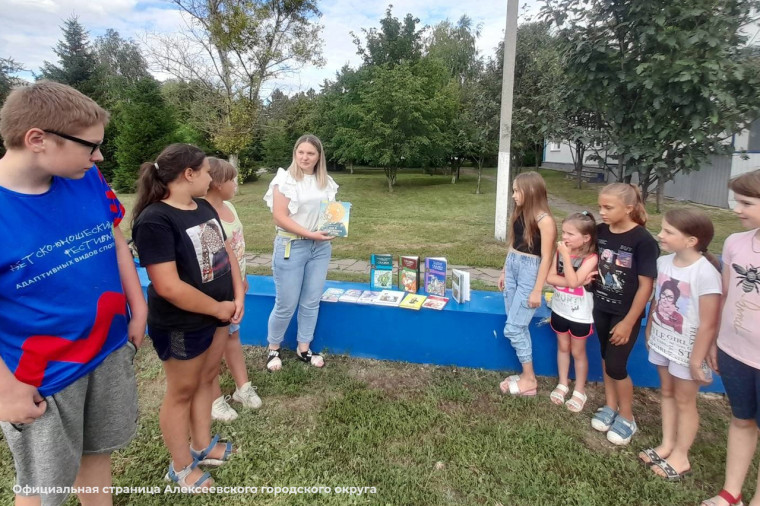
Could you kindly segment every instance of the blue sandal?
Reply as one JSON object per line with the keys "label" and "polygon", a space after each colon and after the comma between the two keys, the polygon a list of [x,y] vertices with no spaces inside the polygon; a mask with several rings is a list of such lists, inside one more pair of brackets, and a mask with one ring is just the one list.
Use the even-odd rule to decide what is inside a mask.
{"label": "blue sandal", "polygon": [[214,466],[214,467],[222,465],[229,460],[230,457],[233,453],[233,446],[231,442],[227,441],[221,441],[227,444],[226,445],[224,453],[221,459],[215,458],[208,458],[208,456],[220,440],[220,436],[217,434],[212,439],[208,447],[200,452],[190,447],[190,452],[195,462],[196,462],[200,465]]}
{"label": "blue sandal", "polygon": [[197,481],[191,485],[187,483],[186,480],[189,475],[199,464],[198,460],[194,460],[191,464],[187,466],[178,472],[173,468],[173,462],[170,463],[167,473],[164,480],[174,482],[191,493],[199,492],[204,483],[210,480],[210,482],[205,485],[209,487],[213,485],[213,481],[210,474],[205,471]]}

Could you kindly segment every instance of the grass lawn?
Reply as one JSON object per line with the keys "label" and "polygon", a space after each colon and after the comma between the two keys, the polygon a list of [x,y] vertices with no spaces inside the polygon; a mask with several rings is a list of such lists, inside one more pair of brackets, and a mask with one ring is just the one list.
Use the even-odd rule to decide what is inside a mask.
{"label": "grass lawn", "polygon": [[[476,179],[471,175],[456,185],[450,184],[450,177],[441,175],[429,176],[418,170],[399,171],[398,184],[393,193],[389,193],[382,170],[359,169],[352,175],[345,171],[331,174],[340,186],[338,199],[352,202],[350,233],[347,239],[338,239],[333,242],[333,258],[369,259],[371,253],[414,254],[421,256],[444,256],[453,264],[476,266],[501,266],[504,260],[505,246],[494,239],[495,183],[483,180],[480,195],[475,195]],[[269,174],[256,182],[242,185],[233,201],[244,227],[247,250],[257,252],[271,252],[274,233],[271,213],[262,198],[273,176]],[[119,195],[122,202],[130,209],[134,195]]]}
{"label": "grass lawn", "polygon": [[[359,169],[352,175],[347,172],[331,173],[340,187],[338,198],[352,202],[350,237],[333,241],[333,258],[369,259],[371,253],[414,254],[421,256],[444,256],[453,264],[477,267],[501,267],[506,253],[504,244],[494,240],[495,182],[484,178],[481,183],[481,194],[475,194],[477,176],[464,173],[459,183],[452,186],[449,175],[425,175],[417,169],[399,171],[398,184],[393,193],[388,193],[383,172],[376,169]],[[271,214],[262,198],[273,176],[269,174],[256,182],[243,185],[233,201],[243,223],[247,249],[254,252],[271,252],[274,233]],[[550,193],[557,197],[587,207],[597,215],[597,196],[600,185],[586,184],[582,190],[574,189],[574,181],[566,180],[562,172],[542,169]],[[705,206],[697,206],[708,214],[715,224],[716,234],[710,250],[715,253],[721,252],[723,242],[727,236],[743,229],[731,211]],[[654,205],[649,204],[650,220],[647,228],[655,234],[660,230],[661,215],[654,214]],[[120,198],[129,211],[134,201],[134,194],[120,194]],[[687,205],[697,205],[666,200],[665,209]],[[484,169],[484,175],[495,176],[495,169]],[[555,208],[558,221],[567,214]],[[124,227],[126,235],[130,236],[128,215]],[[330,279],[340,279],[331,272]]]}
{"label": "grass lawn", "polygon": [[[532,399],[514,399],[501,396],[497,385],[504,375],[490,371],[427,366],[329,356],[325,370],[307,367],[288,352],[282,373],[270,374],[263,371],[264,349],[255,347],[245,350],[251,376],[265,404],[259,411],[242,411],[239,419],[228,425],[215,424],[214,429],[239,444],[242,453],[212,474],[220,486],[279,487],[375,487],[376,493],[363,495],[331,494],[276,495],[262,491],[254,495],[218,494],[208,497],[136,494],[115,496],[117,505],[212,504],[401,504],[405,505],[466,504],[539,505],[560,504],[583,505],[691,505],[716,492],[722,483],[729,409],[723,399],[699,399],[702,426],[692,452],[693,476],[678,484],[664,483],[636,461],[636,449],[657,444],[660,422],[656,390],[636,389],[635,407],[641,430],[630,448],[615,448],[589,426],[592,410],[604,402],[602,385],[592,383],[585,412],[577,416],[547,400],[552,381],[540,379],[540,395]],[[162,487],[169,456],[162,443],[157,417],[165,382],[160,363],[148,342],[137,355],[136,364],[140,393],[140,419],[138,435],[129,447],[114,457],[115,487]],[[10,505],[13,474],[10,454],[3,443],[0,452],[0,503]],[[230,392],[234,384],[226,372],[222,380],[222,389]],[[751,497],[753,485],[747,485],[744,496]],[[754,484],[754,466],[746,483]]]}

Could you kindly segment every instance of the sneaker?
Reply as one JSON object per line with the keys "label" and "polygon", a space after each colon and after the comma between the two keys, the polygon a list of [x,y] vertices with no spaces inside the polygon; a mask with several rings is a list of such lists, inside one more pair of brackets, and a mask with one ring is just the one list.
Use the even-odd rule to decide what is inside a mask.
{"label": "sneaker", "polygon": [[630,441],[632,437],[637,431],[637,425],[635,420],[628,420],[623,417],[618,415],[607,434],[607,440],[616,445],[627,445]]}
{"label": "sneaker", "polygon": [[244,407],[254,409],[261,408],[262,402],[256,391],[256,387],[252,386],[250,382],[246,382],[243,386],[239,388],[233,393],[232,398],[234,401],[242,403]]}
{"label": "sneaker", "polygon": [[233,408],[229,406],[228,401],[231,397],[229,396],[221,396],[213,401],[211,414],[212,420],[216,420],[224,422],[229,422],[233,421],[238,417],[238,413]]}
{"label": "sneaker", "polygon": [[591,421],[592,428],[598,431],[603,432],[608,432],[617,416],[617,412],[610,407],[606,405],[597,410]]}

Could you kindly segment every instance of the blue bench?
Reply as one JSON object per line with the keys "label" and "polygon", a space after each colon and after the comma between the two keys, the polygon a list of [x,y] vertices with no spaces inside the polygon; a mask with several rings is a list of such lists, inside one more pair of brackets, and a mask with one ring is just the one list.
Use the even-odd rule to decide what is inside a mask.
{"label": "blue bench", "polygon": [[[332,353],[375,359],[507,371],[519,370],[519,363],[514,352],[503,334],[505,319],[503,296],[498,292],[472,291],[472,301],[458,305],[452,298],[442,311],[423,309],[418,311],[399,308],[338,302],[332,303],[322,302],[312,347],[316,351],[325,349]],[[266,346],[268,317],[274,304],[275,289],[272,276],[248,276],[249,288],[246,299],[246,312],[241,327],[241,337],[244,344]],[[545,305],[537,310],[530,328],[533,343],[534,367],[538,375],[557,377],[556,336],[546,321],[550,311]],[[635,385],[642,387],[659,387],[657,368],[648,362],[643,325],[629,361],[628,370]],[[589,381],[603,381],[598,339],[593,335],[588,339]],[[286,334],[285,347],[294,350],[296,343],[296,319],[295,315]],[[367,284],[327,281],[325,288],[367,289]],[[714,383],[702,390],[713,392],[724,392],[720,378],[716,375]],[[144,269],[138,269],[144,288],[148,281]]]}

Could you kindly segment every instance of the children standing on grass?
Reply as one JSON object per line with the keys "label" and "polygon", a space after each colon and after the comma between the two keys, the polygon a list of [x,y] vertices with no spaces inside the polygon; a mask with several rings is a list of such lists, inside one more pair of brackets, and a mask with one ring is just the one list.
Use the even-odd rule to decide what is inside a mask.
{"label": "children standing on grass", "polygon": [[[557,252],[546,281],[556,287],[551,301],[552,311],[550,323],[553,329],[557,333],[558,345],[557,357],[559,377],[559,382],[550,395],[551,401],[558,405],[564,404],[571,412],[581,412],[586,402],[585,385],[588,373],[588,361],[586,353],[586,339],[592,334],[593,314],[593,296],[584,285],[585,280],[597,269],[598,257],[596,253],[596,245],[597,228],[593,215],[585,211],[570,215],[562,222],[562,239],[557,244]],[[565,398],[569,391],[569,370],[571,353],[574,360],[576,383],[571,398],[565,402]]]}
{"label": "children standing on grass", "polygon": [[645,307],[651,296],[654,279],[657,275],[656,262],[659,255],[659,249],[656,241],[644,226],[647,219],[646,211],[638,188],[632,184],[614,183],[604,187],[599,194],[599,207],[603,223],[598,226],[597,235],[599,259],[598,274],[595,282],[593,318],[600,343],[603,366],[606,404],[598,409],[591,422],[594,429],[607,433],[608,441],[618,445],[628,444],[637,428],[632,410],[633,384],[627,372],[628,358],[638,336]]}
{"label": "children standing on grass", "polygon": [[72,88],[59,83],[40,81],[11,91],[0,111],[0,134],[8,151],[0,160],[0,235],[3,239],[0,260],[0,425],[13,457],[16,473],[16,505],[63,504],[71,486],[95,491],[77,494],[83,504],[111,504],[111,452],[128,445],[137,430],[137,390],[132,361],[144,338],[147,308],[127,243],[119,228],[125,210],[94,164],[103,160],[100,148],[109,114],[89,98]]}
{"label": "children standing on grass", "polygon": [[657,259],[657,285],[646,329],[647,344],[649,351],[649,361],[657,366],[661,383],[662,440],[661,445],[641,451],[638,457],[658,475],[672,481],[680,479],[692,471],[688,453],[698,432],[699,418],[696,401],[699,385],[710,384],[712,377],[705,359],[717,333],[722,289],[718,260],[706,251],[714,235],[713,223],[702,211],[683,208],[666,212],[658,235],[662,249],[672,254]]}
{"label": "children standing on grass", "polygon": [[540,306],[543,288],[552,263],[554,245],[557,234],[555,222],[549,208],[545,182],[537,172],[529,171],[518,175],[513,182],[513,196],[515,208],[510,221],[510,248],[497,285],[504,295],[507,318],[503,333],[510,341],[523,368],[522,375],[509,376],[500,383],[502,393],[520,396],[535,396],[538,384],[533,367],[531,337],[529,331],[529,325],[536,308]]}
{"label": "children standing on grass", "polygon": [[275,304],[268,322],[268,354],[266,366],[271,373],[282,368],[281,343],[294,313],[298,308],[297,358],[316,367],[324,367],[324,358],[310,349],[318,316],[320,300],[323,291],[331,255],[331,241],[333,236],[317,229],[321,200],[333,201],[339,187],[327,173],[326,160],[321,141],[315,136],[307,134],[299,138],[294,146],[292,162],[287,171],[280,169],[270,184],[264,199],[272,211],[277,233],[274,240],[272,267],[276,293]]}
{"label": "children standing on grass", "polygon": [[[234,252],[241,273],[244,293],[248,288],[246,273],[245,244],[242,225],[235,208],[229,200],[233,198],[237,190],[237,169],[227,161],[212,157],[208,157],[212,182],[205,198],[219,215],[224,231]],[[240,323],[231,323],[229,327],[229,335],[223,356],[237,387],[231,398],[247,408],[256,409],[261,406],[262,402],[256,391],[256,387],[251,385],[248,376],[240,336]],[[222,396],[218,375],[214,382],[214,400],[212,404],[212,419],[228,422],[237,419],[238,414],[228,403],[230,396]]]}
{"label": "children standing on grass", "polygon": [[[760,340],[758,334],[760,327],[760,169],[732,179],[728,186],[734,193],[736,204],[734,210],[745,227],[752,230],[730,235],[724,243],[722,257],[723,305],[721,322],[716,345],[712,346],[708,360],[721,377],[733,412],[728,434],[725,480],[723,488],[718,495],[703,502],[705,506],[719,506],[741,504],[741,490],[756,450],[760,420]],[[751,504],[759,504],[760,496],[757,492]]]}
{"label": "children standing on grass", "polygon": [[214,481],[199,469],[198,465],[222,465],[233,452],[232,444],[219,442],[219,436],[211,437],[211,410],[214,380],[218,377],[221,359],[229,338],[228,323],[239,323],[243,314],[244,292],[239,270],[230,264],[235,255],[225,237],[218,215],[211,204],[199,197],[205,196],[212,180],[206,155],[197,147],[185,144],[173,144],[163,150],[154,163],[144,163],[140,169],[137,200],[134,207],[133,234],[141,263],[146,269],[151,282],[148,288],[148,332],[165,371],[167,385],[158,420],[171,460],[166,478],[186,488],[209,487]]}

